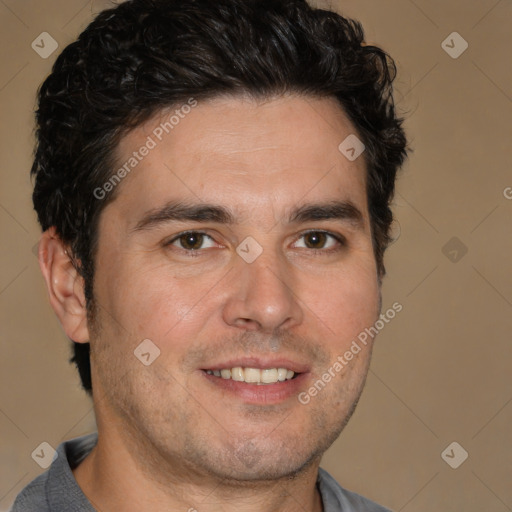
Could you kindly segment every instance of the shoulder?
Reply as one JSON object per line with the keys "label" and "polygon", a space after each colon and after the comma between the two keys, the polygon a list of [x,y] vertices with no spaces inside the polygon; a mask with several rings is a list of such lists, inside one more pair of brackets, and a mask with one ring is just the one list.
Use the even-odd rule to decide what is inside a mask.
{"label": "shoulder", "polygon": [[343,488],[338,483],[329,473],[321,468],[319,468],[318,478],[317,482],[322,498],[325,512],[391,512],[390,510],[358,494]]}
{"label": "shoulder", "polygon": [[46,472],[40,475],[27,485],[18,495],[12,507],[9,512],[45,512],[50,511],[48,500],[46,494],[46,486],[48,478],[48,470]]}
{"label": "shoulder", "polygon": [[97,433],[63,442],[58,448],[54,459],[49,469],[34,479],[18,494],[12,507],[9,512],[34,512],[85,511],[93,510],[73,477],[72,469],[86,457],[97,441]]}

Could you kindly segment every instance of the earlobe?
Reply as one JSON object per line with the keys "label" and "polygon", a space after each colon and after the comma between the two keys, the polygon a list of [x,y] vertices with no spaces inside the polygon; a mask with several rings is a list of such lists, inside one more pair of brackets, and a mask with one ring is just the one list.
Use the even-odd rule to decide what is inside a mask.
{"label": "earlobe", "polygon": [[87,314],[83,279],[74,266],[71,257],[68,253],[67,247],[57,235],[54,226],[43,233],[39,245],[38,257],[41,270],[45,280],[49,296],[50,303],[67,335],[72,340],[78,343],[85,343],[89,341],[89,334],[87,324]]}

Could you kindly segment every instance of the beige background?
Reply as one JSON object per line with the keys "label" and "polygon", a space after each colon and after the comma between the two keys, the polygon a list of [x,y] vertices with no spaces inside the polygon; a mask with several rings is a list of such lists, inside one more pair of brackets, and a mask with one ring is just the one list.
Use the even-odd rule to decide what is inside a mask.
{"label": "beige background", "polygon": [[[323,464],[342,484],[400,512],[448,511],[503,512],[512,510],[512,346],[512,303],[511,240],[512,200],[512,152],[510,148],[512,109],[512,78],[510,52],[512,48],[512,3],[508,0],[430,0],[340,0],[322,3],[363,21],[369,41],[382,45],[396,59],[399,69],[396,98],[400,110],[408,115],[406,126],[414,151],[401,175],[395,203],[400,235],[387,254],[388,275],[384,287],[384,310],[396,301],[404,305],[401,313],[380,333],[365,393],[349,426],[326,455]],[[0,510],[6,510],[22,487],[42,471],[30,455],[43,440],[55,447],[64,440],[94,430],[91,402],[79,388],[78,375],[69,363],[69,345],[46,299],[46,293],[33,250],[40,233],[31,207],[29,169],[31,163],[34,95],[58,52],[43,60],[30,46],[41,32],[48,32],[62,48],[82,30],[94,14],[110,3],[105,1],[59,0],[0,0],[0,103],[1,107],[0,274],[1,385],[0,392]],[[455,440],[470,454],[458,469],[452,469],[440,455]],[[455,30],[470,44],[467,50],[455,60],[440,45]]]}

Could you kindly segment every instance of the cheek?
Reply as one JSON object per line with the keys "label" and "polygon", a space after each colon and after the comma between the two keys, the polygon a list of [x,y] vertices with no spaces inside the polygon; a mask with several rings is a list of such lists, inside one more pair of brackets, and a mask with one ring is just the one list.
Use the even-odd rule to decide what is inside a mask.
{"label": "cheek", "polygon": [[112,319],[135,338],[150,338],[156,343],[165,343],[166,338],[173,337],[173,333],[188,328],[196,327],[200,317],[208,318],[209,312],[208,293],[218,279],[212,275],[201,278],[184,278],[171,271],[167,264],[151,265],[126,256],[126,260],[112,267],[112,271],[102,275],[98,271],[98,282],[103,283],[98,289],[98,299],[103,302]]}
{"label": "cheek", "polygon": [[379,314],[380,291],[375,270],[370,265],[364,268],[348,268],[344,270],[340,270],[322,281],[321,286],[316,286],[308,292],[309,299],[305,299],[305,305],[313,304],[315,309],[311,308],[324,325],[328,334],[337,344],[349,342],[365,329],[375,322]]}

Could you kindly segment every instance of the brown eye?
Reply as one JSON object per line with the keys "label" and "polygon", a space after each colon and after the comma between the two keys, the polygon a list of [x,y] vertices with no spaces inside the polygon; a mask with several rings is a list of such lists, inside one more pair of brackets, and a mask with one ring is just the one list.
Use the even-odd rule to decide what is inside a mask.
{"label": "brown eye", "polygon": [[215,242],[210,236],[200,232],[187,232],[179,235],[170,241],[168,245],[173,245],[181,249],[188,251],[197,251],[197,250],[210,248],[215,246]]}
{"label": "brown eye", "polygon": [[200,233],[187,233],[180,236],[178,240],[179,240],[181,247],[187,250],[197,250],[201,248],[204,239],[204,235]]}
{"label": "brown eye", "polygon": [[329,250],[335,250],[337,245],[340,248],[345,245],[342,237],[323,231],[310,231],[303,234],[295,244],[295,247],[316,250],[323,250],[327,252]]}
{"label": "brown eye", "polygon": [[304,235],[304,240],[306,247],[313,249],[319,249],[324,248],[327,240],[327,234],[323,232],[310,232]]}

